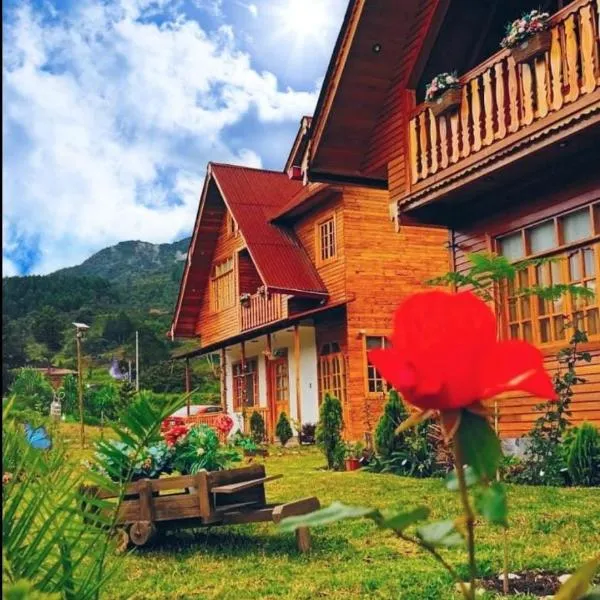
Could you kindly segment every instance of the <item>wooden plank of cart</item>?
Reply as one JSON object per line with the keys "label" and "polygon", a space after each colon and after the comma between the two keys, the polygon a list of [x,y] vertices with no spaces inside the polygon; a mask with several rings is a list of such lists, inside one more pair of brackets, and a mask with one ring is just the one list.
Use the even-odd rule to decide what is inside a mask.
{"label": "wooden plank of cart", "polygon": [[[118,526],[124,528],[133,544],[137,546],[143,546],[148,543],[161,531],[186,527],[213,526],[262,522],[278,523],[286,517],[307,514],[320,508],[319,500],[314,496],[282,504],[270,504],[266,502],[265,483],[281,478],[282,475],[266,476],[264,465],[252,465],[242,468],[213,472],[202,471],[194,475],[177,476],[158,479],[142,479],[128,485],[119,511]],[[310,534],[308,528],[300,528],[295,532],[299,551],[305,552],[310,549]],[[103,498],[112,498],[111,494],[89,487],[86,493],[93,493]]]}

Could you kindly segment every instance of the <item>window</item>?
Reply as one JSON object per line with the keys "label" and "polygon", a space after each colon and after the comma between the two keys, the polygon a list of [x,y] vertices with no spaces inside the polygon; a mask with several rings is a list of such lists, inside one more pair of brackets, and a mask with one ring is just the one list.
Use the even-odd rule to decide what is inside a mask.
{"label": "window", "polygon": [[552,286],[562,284],[573,284],[588,288],[595,293],[598,285],[600,252],[598,219],[600,202],[584,208],[558,216],[502,237],[497,240],[497,246],[500,253],[513,261],[532,257],[551,258],[551,262],[534,263],[518,273],[518,280],[509,283],[503,293],[506,301],[502,303],[504,313],[506,337],[514,339],[523,339],[540,345],[564,342],[570,337],[569,327],[575,324],[590,336],[600,335],[600,301],[598,297],[587,299],[576,296],[566,295],[556,300],[546,299],[522,293],[525,288]]}
{"label": "window", "polygon": [[230,212],[228,212],[226,221],[227,223],[227,232],[230,236],[234,236],[237,234],[238,228],[237,223]]}
{"label": "window", "polygon": [[332,216],[318,225],[319,256],[321,263],[336,258],[336,242],[335,217]]}
{"label": "window", "polygon": [[234,411],[240,411],[244,408],[254,407],[258,405],[258,367],[257,358],[245,360],[245,366],[240,362],[232,364],[233,376],[233,405]]}
{"label": "window", "polygon": [[276,362],[273,375],[274,383],[275,399],[276,403],[286,403],[289,399],[289,373],[287,355],[285,359]]}
{"label": "window", "polygon": [[[381,393],[389,391],[391,387],[382,377],[374,366],[369,362],[367,354],[367,371],[368,393]],[[385,336],[366,336],[366,347],[367,351],[374,349],[391,347],[391,344]]]}
{"label": "window", "polygon": [[322,345],[319,360],[319,381],[320,401],[322,402],[327,393],[338,399],[344,404],[346,397],[345,364],[344,357],[341,351],[339,343],[333,342]]}
{"label": "window", "polygon": [[218,263],[214,266],[211,281],[211,311],[217,312],[235,305],[235,294],[234,263],[233,257],[226,260]]}

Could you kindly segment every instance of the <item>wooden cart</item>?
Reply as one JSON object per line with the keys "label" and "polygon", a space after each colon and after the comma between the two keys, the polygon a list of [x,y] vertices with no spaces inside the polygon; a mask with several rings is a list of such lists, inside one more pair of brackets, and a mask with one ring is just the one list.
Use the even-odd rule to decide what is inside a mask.
{"label": "wooden cart", "polygon": [[[283,518],[310,513],[320,508],[319,500],[314,496],[283,504],[267,504],[264,483],[277,479],[283,475],[266,476],[264,465],[252,465],[243,468],[214,472],[202,471],[195,475],[140,480],[128,485],[118,516],[118,525],[126,531],[131,542],[137,546],[143,546],[148,543],[161,531],[174,528],[239,524],[261,522],[279,523]],[[310,549],[310,535],[307,528],[300,528],[295,532],[299,550],[304,552]],[[103,498],[115,497],[106,492],[88,488],[87,493],[93,493]]]}

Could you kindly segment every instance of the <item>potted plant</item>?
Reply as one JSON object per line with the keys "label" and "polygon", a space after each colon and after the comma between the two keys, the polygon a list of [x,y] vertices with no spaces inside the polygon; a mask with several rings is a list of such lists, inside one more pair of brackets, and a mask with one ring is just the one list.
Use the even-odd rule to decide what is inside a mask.
{"label": "potted plant", "polygon": [[345,448],[345,471],[351,471],[358,470],[361,466],[360,461],[363,451],[363,445],[359,442],[354,443],[346,443]]}
{"label": "potted plant", "polygon": [[303,423],[300,429],[299,438],[299,442],[302,444],[315,444],[316,440],[315,438],[316,432],[316,424],[312,423]]}
{"label": "potted plant", "polygon": [[435,76],[426,88],[425,99],[435,118],[459,107],[461,100],[461,85],[456,72],[449,73],[445,72]]}
{"label": "potted plant", "polygon": [[240,304],[244,307],[245,307],[249,306],[250,302],[251,294],[247,293],[242,293],[240,296]]}
{"label": "potted plant", "polygon": [[501,41],[501,47],[509,49],[516,63],[523,63],[548,51],[551,44],[551,33],[549,29],[549,14],[536,10],[532,10],[524,15],[520,18],[507,25],[505,37]]}

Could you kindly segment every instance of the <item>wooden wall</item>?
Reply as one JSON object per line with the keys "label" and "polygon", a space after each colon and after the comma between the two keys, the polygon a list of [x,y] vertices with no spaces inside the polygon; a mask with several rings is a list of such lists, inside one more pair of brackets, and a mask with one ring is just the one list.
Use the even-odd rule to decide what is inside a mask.
{"label": "wooden wall", "polygon": [[362,188],[346,188],[344,192],[344,236],[346,259],[346,286],[350,300],[347,306],[347,339],[348,348],[346,437],[350,439],[364,439],[367,418],[374,428],[382,412],[384,399],[382,394],[369,395],[366,378],[366,356],[365,335],[391,335],[393,314],[400,300],[417,291],[428,289],[423,281],[448,271],[447,229],[405,226],[397,233],[389,215],[387,192]]}
{"label": "wooden wall", "polygon": [[[346,263],[346,252],[345,247],[346,243],[345,224],[343,216],[342,198],[338,196],[320,205],[314,210],[304,216],[293,226],[299,240],[305,249],[312,263],[316,265],[317,270],[329,294],[328,303],[334,303],[346,299],[345,267]],[[321,265],[316,255],[317,251],[317,224],[331,215],[335,215],[336,224],[337,254],[336,258]]]}
{"label": "wooden wall", "polygon": [[[454,249],[452,256],[457,272],[464,272],[469,266],[467,255],[472,252],[492,251],[494,238],[499,235],[574,208],[587,205],[594,199],[600,199],[600,175],[591,174],[582,180],[570,183],[575,177],[570,175],[568,181],[552,180],[549,175],[545,186],[540,184],[537,194],[534,190],[509,193],[502,197],[484,198],[489,207],[487,216],[479,209],[474,210],[479,216],[468,221],[463,217],[464,223],[455,225],[451,233]],[[574,387],[575,394],[572,402],[573,424],[579,424],[586,419],[600,426],[600,339],[595,339],[583,348],[591,353],[592,359],[590,364],[581,363],[578,373],[586,379],[586,383]],[[505,437],[517,437],[527,433],[538,415],[533,409],[540,400],[527,395],[511,394],[499,400],[500,416],[500,436]],[[545,365],[550,374],[554,374],[558,366],[555,354],[567,344],[541,347],[545,357]],[[527,204],[513,202],[514,198],[527,198]],[[467,214],[467,211],[456,211],[456,214]]]}
{"label": "wooden wall", "polygon": [[[235,302],[233,306],[216,313],[212,312],[210,306],[210,278],[203,298],[196,325],[196,332],[200,337],[201,345],[205,346],[239,333],[240,327],[240,302]],[[238,231],[234,234],[228,231],[225,207],[217,241],[212,260],[212,266],[234,255],[235,296],[237,296],[239,288],[238,273],[238,251],[242,250],[245,246],[242,236]]]}
{"label": "wooden wall", "polygon": [[248,251],[244,250],[238,254],[239,270],[239,290],[240,294],[247,293],[254,294],[262,284],[260,276]]}

